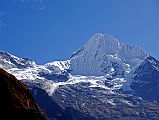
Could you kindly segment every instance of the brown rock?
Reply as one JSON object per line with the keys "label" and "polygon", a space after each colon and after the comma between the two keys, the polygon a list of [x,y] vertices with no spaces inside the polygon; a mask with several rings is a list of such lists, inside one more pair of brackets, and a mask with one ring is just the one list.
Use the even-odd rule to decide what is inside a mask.
{"label": "brown rock", "polygon": [[12,75],[8,73],[2,69],[0,67],[0,119],[4,117],[4,118],[8,120],[8,119],[19,120],[46,120],[46,119],[41,113],[29,90],[23,83],[18,80]]}

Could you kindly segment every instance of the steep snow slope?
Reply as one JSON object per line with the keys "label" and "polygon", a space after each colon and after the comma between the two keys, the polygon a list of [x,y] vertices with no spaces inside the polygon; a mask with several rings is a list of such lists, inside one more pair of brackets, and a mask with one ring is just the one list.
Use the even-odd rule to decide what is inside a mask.
{"label": "steep snow slope", "polygon": [[100,34],[101,33],[96,33],[83,47],[74,53],[73,54],[70,60],[70,68],[72,72],[70,73],[74,74],[90,76],[101,76],[106,75],[110,76],[111,75],[114,77],[124,77],[124,75],[126,72],[130,72],[132,68],[141,63],[148,55],[139,48],[126,45],[125,45],[121,43],[114,37],[110,35]]}

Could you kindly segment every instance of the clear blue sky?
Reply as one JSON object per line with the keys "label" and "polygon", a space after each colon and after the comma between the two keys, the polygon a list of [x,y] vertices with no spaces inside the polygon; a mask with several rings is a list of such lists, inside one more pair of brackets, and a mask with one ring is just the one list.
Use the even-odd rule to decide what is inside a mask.
{"label": "clear blue sky", "polygon": [[124,43],[132,45],[136,45],[142,48],[146,51],[154,56],[158,59],[159,57],[159,0],[47,0],[45,3],[45,8],[39,3],[33,0],[29,0],[29,2],[18,2],[18,0],[0,0],[0,11],[5,13],[5,15],[0,15],[0,22],[3,21],[6,25],[0,28],[0,50],[6,51],[18,56],[22,57],[26,57],[35,61],[40,64],[55,60],[61,60],[68,59],[74,51],[82,46],[94,33],[98,32],[111,34],[115,36]]}

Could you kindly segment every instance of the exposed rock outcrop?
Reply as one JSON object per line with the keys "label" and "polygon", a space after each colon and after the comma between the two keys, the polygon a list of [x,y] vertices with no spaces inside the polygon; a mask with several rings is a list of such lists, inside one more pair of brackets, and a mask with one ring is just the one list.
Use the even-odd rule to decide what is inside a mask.
{"label": "exposed rock outcrop", "polygon": [[46,119],[42,114],[39,109],[31,94],[29,90],[23,83],[18,80],[12,75],[8,73],[2,69],[0,67],[0,97],[1,95],[0,102],[0,115],[1,117],[6,119],[7,120],[11,119],[16,120],[46,120]]}

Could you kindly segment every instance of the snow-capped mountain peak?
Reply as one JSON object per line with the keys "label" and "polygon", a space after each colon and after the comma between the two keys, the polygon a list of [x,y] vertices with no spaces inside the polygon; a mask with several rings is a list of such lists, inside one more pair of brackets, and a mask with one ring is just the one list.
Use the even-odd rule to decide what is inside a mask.
{"label": "snow-capped mountain peak", "polygon": [[33,61],[26,58],[20,58],[13,55],[9,53],[2,51],[0,51],[0,62],[1,68],[9,69],[12,68],[23,68],[32,67],[36,66],[36,63]]}
{"label": "snow-capped mountain peak", "polygon": [[102,34],[100,33],[96,33],[96,34],[92,36],[89,40],[82,48],[75,52],[73,54],[71,57],[72,58],[77,56],[77,55],[81,56],[79,55],[86,53],[84,52],[89,52],[92,56],[95,55],[93,56],[97,55],[97,52],[100,52],[100,54],[116,54],[120,48],[120,43],[116,38],[111,35]]}
{"label": "snow-capped mountain peak", "polygon": [[100,75],[112,74],[112,68],[115,70],[117,65],[120,70],[121,71],[126,71],[129,69],[131,69],[136,65],[143,61],[148,55],[147,53],[143,52],[140,48],[123,44],[118,41],[117,38],[113,37],[112,35],[108,35],[99,33],[97,33],[92,37],[91,37],[89,41],[80,49],[73,53],[72,57],[71,58],[71,66],[72,74],[89,75],[87,76],[93,75],[102,76]]}

